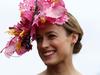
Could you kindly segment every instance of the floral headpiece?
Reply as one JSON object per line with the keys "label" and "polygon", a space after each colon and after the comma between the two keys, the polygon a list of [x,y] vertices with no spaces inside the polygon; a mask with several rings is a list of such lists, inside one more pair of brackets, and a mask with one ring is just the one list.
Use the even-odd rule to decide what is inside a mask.
{"label": "floral headpiece", "polygon": [[21,21],[12,27],[9,27],[9,33],[15,36],[7,43],[7,44],[5,48],[4,47],[5,52],[4,52],[7,57],[13,56],[11,55],[15,52],[19,55],[21,55],[32,49],[32,45],[31,42],[35,40],[36,34],[35,36],[36,32],[35,31],[36,27],[39,27],[47,22],[54,24],[62,25],[63,24],[68,21],[67,11],[64,4],[63,0],[24,0],[19,4],[21,15],[20,14],[21,18]]}

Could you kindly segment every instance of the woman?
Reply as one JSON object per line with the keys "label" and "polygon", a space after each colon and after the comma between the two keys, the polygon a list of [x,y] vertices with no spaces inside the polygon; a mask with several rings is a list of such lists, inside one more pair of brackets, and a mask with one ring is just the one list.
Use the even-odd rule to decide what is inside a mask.
{"label": "woman", "polygon": [[9,33],[15,36],[9,41],[4,49],[5,49],[5,55],[8,57],[13,56],[11,55],[15,52],[19,55],[21,55],[27,52],[32,49],[32,46],[31,41],[37,40],[37,48],[40,56],[47,68],[44,72],[43,72],[38,75],[82,75],[74,68],[72,60],[72,55],[78,53],[80,50],[82,46],[80,42],[83,35],[83,32],[79,24],[75,18],[69,13],[68,13],[66,8],[65,7],[63,0],[26,0],[22,0],[24,1],[20,3],[21,19],[20,23],[19,23],[13,27],[8,28],[10,29]]}
{"label": "woman", "polygon": [[50,24],[46,24],[45,27],[44,27],[40,29],[40,27],[37,31],[37,35],[36,38],[38,51],[41,58],[45,64],[46,64],[47,68],[45,71],[38,75],[81,75],[74,67],[72,61],[72,54],[78,53],[79,52],[81,48],[81,44],[80,41],[82,37],[83,33],[82,28],[81,30],[80,26],[74,17],[69,13],[68,14],[69,20],[63,25]]}

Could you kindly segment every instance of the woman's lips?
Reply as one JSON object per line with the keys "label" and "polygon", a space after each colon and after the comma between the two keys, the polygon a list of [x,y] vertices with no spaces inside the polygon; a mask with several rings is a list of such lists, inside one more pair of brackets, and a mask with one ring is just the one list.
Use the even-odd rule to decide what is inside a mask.
{"label": "woman's lips", "polygon": [[43,53],[43,56],[47,57],[45,56],[50,56],[54,54],[55,52],[55,50],[49,50],[51,51],[47,51]]}

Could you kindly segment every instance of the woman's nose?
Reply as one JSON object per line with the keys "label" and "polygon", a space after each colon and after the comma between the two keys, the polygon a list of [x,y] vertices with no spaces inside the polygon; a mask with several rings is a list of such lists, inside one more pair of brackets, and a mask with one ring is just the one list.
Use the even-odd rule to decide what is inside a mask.
{"label": "woman's nose", "polygon": [[41,44],[41,47],[44,48],[48,48],[49,46],[49,41],[45,38],[44,38]]}

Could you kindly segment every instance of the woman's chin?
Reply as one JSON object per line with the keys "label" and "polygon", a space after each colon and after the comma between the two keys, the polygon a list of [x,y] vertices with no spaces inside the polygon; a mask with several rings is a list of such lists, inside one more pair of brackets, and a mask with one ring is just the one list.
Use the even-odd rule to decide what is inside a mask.
{"label": "woman's chin", "polygon": [[52,59],[45,60],[43,61],[45,65],[49,66],[52,65],[50,66],[55,65],[58,63],[58,62],[56,58],[52,58]]}
{"label": "woman's chin", "polygon": [[57,64],[57,62],[55,61],[44,61],[44,64],[48,66],[52,66]]}

